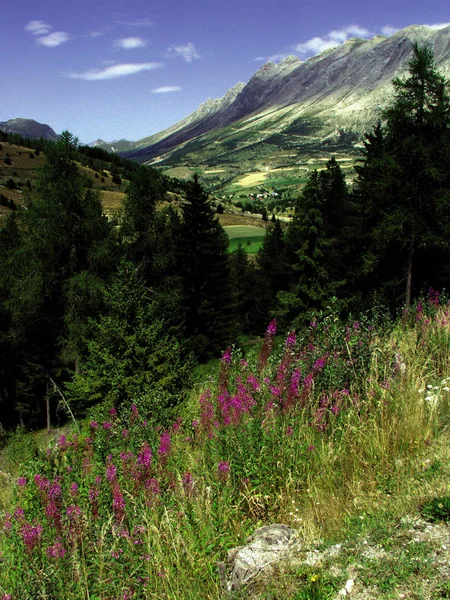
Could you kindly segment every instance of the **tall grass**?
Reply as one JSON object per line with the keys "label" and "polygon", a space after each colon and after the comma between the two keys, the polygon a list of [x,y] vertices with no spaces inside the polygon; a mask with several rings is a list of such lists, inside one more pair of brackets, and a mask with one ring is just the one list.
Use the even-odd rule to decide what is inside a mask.
{"label": "tall grass", "polygon": [[196,407],[186,407],[181,417],[166,430],[153,426],[135,403],[85,424],[81,435],[63,436],[23,470],[14,490],[14,506],[2,516],[2,552],[0,568],[0,598],[35,599],[220,598],[221,592],[216,563],[258,526],[272,522],[284,522],[297,529],[306,540],[335,534],[377,489],[398,483],[406,466],[438,435],[448,415],[450,388],[450,319],[447,306],[440,306],[435,294],[395,324],[369,319],[343,324],[334,315],[312,323],[300,340],[292,331],[284,343],[276,343],[276,322],[270,324],[260,350],[245,358],[238,349],[228,349],[222,357],[217,382],[200,393]]}

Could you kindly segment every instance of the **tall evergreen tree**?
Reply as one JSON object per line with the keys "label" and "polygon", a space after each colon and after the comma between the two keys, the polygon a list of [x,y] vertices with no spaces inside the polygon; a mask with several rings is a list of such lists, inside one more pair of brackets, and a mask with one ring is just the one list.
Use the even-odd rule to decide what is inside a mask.
{"label": "tall evergreen tree", "polygon": [[179,251],[179,262],[183,288],[183,310],[185,335],[188,340],[188,346],[199,358],[204,359],[223,350],[232,337],[233,328],[231,306],[231,293],[229,277],[228,238],[216,217],[206,194],[195,175],[187,190],[186,199],[182,207],[183,217]]}
{"label": "tall evergreen tree", "polygon": [[325,208],[324,193],[322,187],[322,177],[317,171],[313,171],[296,206],[294,218],[287,232],[287,247],[293,281],[289,290],[280,292],[278,296],[278,305],[276,314],[280,321],[286,325],[292,324],[299,326],[310,317],[312,311],[317,311],[322,309],[336,291],[337,283],[332,280],[328,265],[329,256],[332,240],[327,236],[324,216]]}
{"label": "tall evergreen tree", "polygon": [[[366,199],[367,205],[363,210],[363,221],[367,227],[364,269],[368,277],[379,284],[389,304],[398,305],[402,298],[409,306],[413,292],[418,293],[425,284],[439,285],[440,273],[444,272],[449,263],[450,207],[450,102],[447,83],[437,70],[431,49],[414,44],[413,56],[409,64],[409,74],[406,78],[394,80],[394,100],[385,113],[386,124],[367,139],[364,163],[359,169],[356,193]],[[430,273],[431,256],[439,269]],[[374,178],[378,172],[381,176],[375,183]],[[428,263],[428,269],[424,269],[424,263]]]}
{"label": "tall evergreen tree", "polygon": [[65,131],[56,145],[49,147],[47,160],[38,177],[35,191],[30,197],[25,210],[19,213],[20,227],[23,231],[22,242],[14,253],[13,262],[15,278],[9,288],[7,306],[10,317],[9,339],[13,340],[18,358],[15,387],[16,391],[16,408],[23,417],[29,420],[39,417],[43,408],[41,400],[45,395],[50,377],[56,377],[64,367],[76,368],[83,348],[83,337],[88,317],[98,310],[98,289],[101,279],[110,269],[112,229],[103,213],[99,197],[80,173],[73,159],[78,140]]}

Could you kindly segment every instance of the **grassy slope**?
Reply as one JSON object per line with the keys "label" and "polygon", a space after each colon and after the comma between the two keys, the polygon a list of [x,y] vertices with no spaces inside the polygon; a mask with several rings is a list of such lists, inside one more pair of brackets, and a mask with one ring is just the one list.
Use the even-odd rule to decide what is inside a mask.
{"label": "grassy slope", "polygon": [[[429,524],[420,519],[421,506],[433,497],[449,495],[449,391],[450,360],[448,352],[450,333],[446,309],[440,310],[430,322],[424,319],[409,328],[399,324],[387,338],[380,331],[353,327],[345,334],[342,362],[333,362],[319,377],[317,360],[312,368],[316,391],[308,392],[308,403],[300,412],[294,408],[283,416],[242,419],[240,426],[220,428],[217,435],[203,437],[209,426],[205,420],[196,433],[189,424],[199,411],[195,396],[183,412],[186,424],[180,436],[173,431],[170,455],[154,451],[153,476],[169,486],[159,499],[148,504],[129,487],[126,498],[129,527],[144,525],[141,550],[108,533],[111,522],[104,521],[95,555],[87,561],[75,552],[57,579],[66,599],[113,597],[216,599],[223,597],[215,564],[233,546],[241,544],[253,529],[269,522],[283,522],[295,528],[304,540],[304,552],[290,565],[278,570],[267,580],[255,581],[246,591],[233,596],[241,597],[310,599],[334,598],[350,577],[356,581],[352,597],[359,599],[390,599],[402,597],[426,600],[448,597],[449,525]],[[347,402],[338,387],[323,387],[326,381],[338,381],[343,369],[354,369],[347,410],[327,417],[328,429],[321,432],[323,389],[329,389],[328,396]],[[123,443],[119,425],[113,446],[108,432],[98,431],[98,442],[94,445],[95,471],[79,479],[79,485],[97,473],[109,445],[117,461],[121,447],[127,451],[137,444],[133,437]],[[144,570],[150,579],[138,595],[126,596],[143,551],[151,557]],[[15,464],[4,457],[20,454],[20,448],[29,436],[15,439],[3,453],[3,470]],[[227,378],[229,386],[242,369],[238,357]],[[282,346],[264,371],[268,375],[281,359]],[[63,464],[75,464],[76,451],[67,449]],[[115,574],[113,583],[97,574],[100,568]],[[226,459],[232,470],[217,473],[217,464]],[[137,421],[130,428],[141,440],[144,433]],[[323,346],[312,351],[310,366],[323,352]],[[258,393],[265,403],[273,392],[268,389]],[[80,573],[78,582],[69,579],[71,567]],[[331,332],[341,335],[338,323],[330,321]],[[32,472],[46,464],[42,460],[31,467]],[[204,396],[199,410],[204,412],[208,399]],[[30,490],[27,501],[37,506]],[[53,571],[46,571],[48,581],[56,576]],[[120,486],[127,486],[125,475],[121,475]],[[120,548],[122,558],[111,560]],[[5,559],[9,560],[9,550],[5,547]],[[365,347],[371,353],[368,363]],[[103,495],[109,487],[102,484]]]}
{"label": "grassy slope", "polygon": [[[37,157],[33,150],[24,147],[2,142],[0,152],[0,191],[6,198],[11,199],[19,205],[23,203],[27,188],[26,183],[28,179],[33,187],[38,170],[45,163],[45,154],[41,151]],[[107,171],[102,174],[97,173],[92,169],[80,165],[79,169],[93,184],[95,189],[100,190],[102,202],[106,214],[111,215],[120,209],[129,181],[123,180],[120,186],[112,182],[111,173]],[[9,177],[16,183],[17,189],[10,190],[5,185]],[[0,206],[0,219],[10,213],[10,208]],[[5,164],[4,159],[8,153],[11,160],[11,165]]]}

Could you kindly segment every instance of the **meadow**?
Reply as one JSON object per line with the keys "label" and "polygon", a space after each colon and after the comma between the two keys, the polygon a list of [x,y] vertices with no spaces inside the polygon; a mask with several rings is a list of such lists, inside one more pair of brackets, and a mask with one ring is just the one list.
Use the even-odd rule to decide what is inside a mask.
{"label": "meadow", "polygon": [[232,252],[241,244],[248,254],[256,254],[261,247],[265,234],[265,228],[261,227],[240,225],[234,225],[230,226],[225,226],[224,229],[228,236],[230,241],[229,246],[229,251]]}
{"label": "meadow", "polygon": [[[376,313],[343,323],[331,309],[300,332],[278,337],[276,321],[272,321],[259,345],[245,355],[237,348],[227,348],[217,366],[216,375],[194,389],[188,402],[179,408],[179,418],[162,426],[142,410],[138,396],[118,407],[98,409],[85,422],[74,425],[19,470],[8,505],[1,515],[0,599],[4,600],[67,599],[186,599],[234,597],[311,599],[334,598],[354,568],[359,568],[358,585],[375,588],[373,597],[365,591],[359,598],[398,598],[404,591],[411,598],[444,598],[446,584],[440,569],[431,571],[431,549],[416,531],[416,541],[405,549],[405,530],[440,494],[441,518],[448,521],[448,439],[450,384],[450,308],[432,290],[427,298],[395,321]],[[254,581],[247,591],[225,592],[216,564],[260,525],[279,522],[293,527],[305,542],[304,560],[262,582]],[[307,560],[307,546],[315,552],[328,547],[334,570],[324,561]],[[393,553],[392,539],[398,539],[398,562],[381,560],[380,546]],[[364,559],[364,544],[375,545],[379,553]],[[354,554],[346,551],[345,539],[355,546]]]}

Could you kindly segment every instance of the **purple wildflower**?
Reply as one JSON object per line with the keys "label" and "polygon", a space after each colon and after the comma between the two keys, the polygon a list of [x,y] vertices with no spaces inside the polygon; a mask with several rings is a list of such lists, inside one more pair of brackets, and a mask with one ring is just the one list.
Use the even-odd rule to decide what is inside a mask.
{"label": "purple wildflower", "polygon": [[19,507],[15,509],[14,513],[14,517],[16,521],[20,521],[24,520],[25,516],[24,510],[21,508]]}
{"label": "purple wildflower", "polygon": [[291,331],[288,335],[286,340],[286,344],[285,344],[287,348],[291,349],[295,346],[296,342],[296,335],[295,331]]}
{"label": "purple wildflower", "polygon": [[231,364],[232,360],[232,351],[231,347],[228,347],[223,354],[221,359],[222,363],[229,365]]}
{"label": "purple wildflower", "polygon": [[95,430],[98,429],[99,426],[97,421],[94,420],[90,422],[90,428]]}
{"label": "purple wildflower", "polygon": [[80,507],[76,505],[69,505],[66,510],[66,513],[70,521],[75,521],[79,519],[82,515],[82,511]]}
{"label": "purple wildflower", "polygon": [[219,475],[223,477],[228,475],[230,471],[230,466],[228,461],[220,461],[218,465],[218,469]]}
{"label": "purple wildflower", "polygon": [[273,319],[270,323],[267,328],[266,333],[268,336],[272,337],[276,335],[277,328],[277,324],[276,319]]}
{"label": "purple wildflower", "polygon": [[21,528],[21,532],[23,541],[28,551],[32,551],[39,541],[43,531],[43,527],[39,524],[33,525],[29,523],[24,523]]}
{"label": "purple wildflower", "polygon": [[151,466],[152,458],[152,451],[147,441],[145,441],[143,446],[137,457],[137,464],[145,470],[149,470]]}
{"label": "purple wildflower", "polygon": [[164,457],[168,455],[170,451],[171,447],[171,442],[170,433],[166,430],[160,437],[160,444],[158,450],[158,454],[160,457]]}
{"label": "purple wildflower", "polygon": [[110,453],[107,458],[106,473],[106,477],[109,482],[113,482],[116,478],[117,474],[117,470],[116,466],[112,463],[112,456]]}
{"label": "purple wildflower", "polygon": [[107,430],[108,431],[112,429],[112,424],[109,422],[103,422],[102,425],[103,429]]}
{"label": "purple wildflower", "polygon": [[123,519],[125,511],[125,502],[124,497],[118,485],[119,484],[115,484],[113,490],[113,500],[112,507],[115,515],[117,519],[121,521]]}
{"label": "purple wildflower", "polygon": [[20,487],[22,487],[26,486],[27,482],[27,479],[24,477],[19,477],[17,481],[17,485]]}
{"label": "purple wildflower", "polygon": [[66,551],[60,538],[58,538],[57,540],[56,538],[54,545],[47,548],[46,551],[47,556],[51,558],[61,558],[65,556]]}

